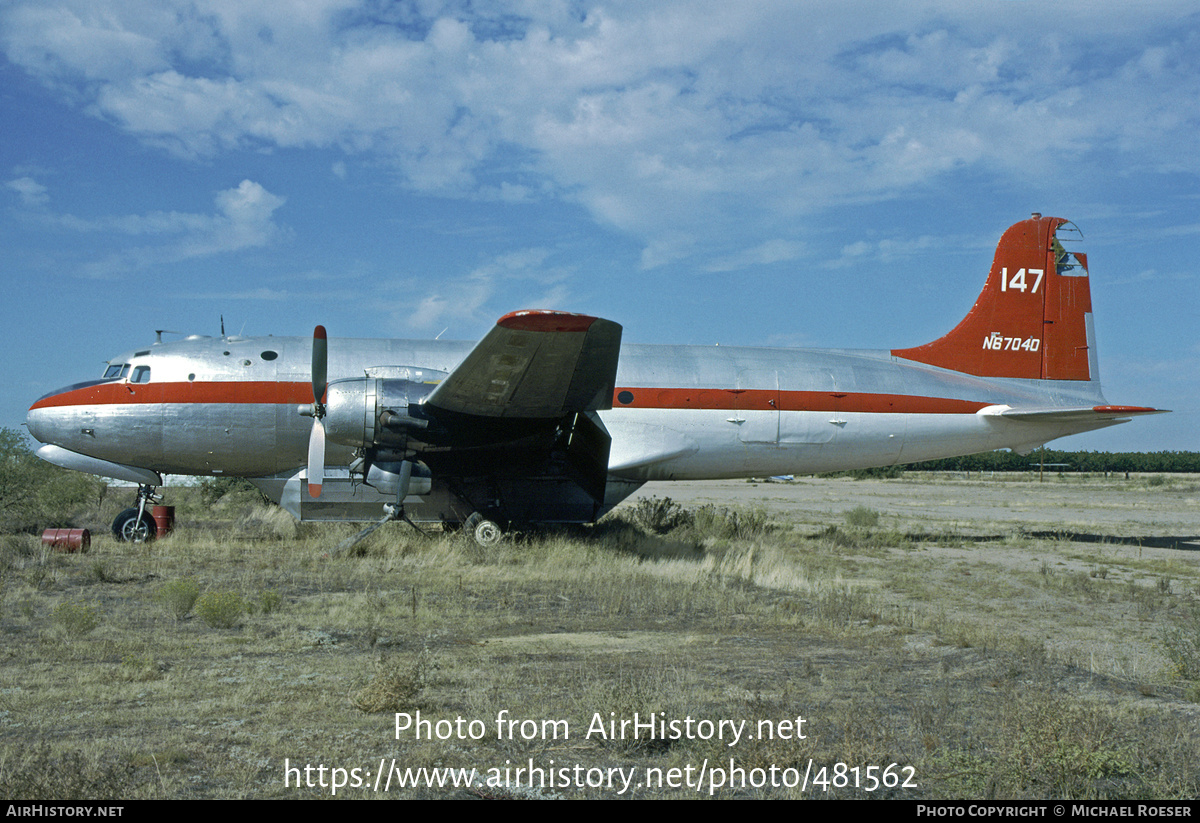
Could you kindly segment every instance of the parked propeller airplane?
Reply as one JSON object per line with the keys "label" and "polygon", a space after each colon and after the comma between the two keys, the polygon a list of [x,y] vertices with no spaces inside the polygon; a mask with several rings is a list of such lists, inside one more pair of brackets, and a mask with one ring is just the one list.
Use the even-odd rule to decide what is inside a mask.
{"label": "parked propeller airplane", "polygon": [[493,542],[508,528],[540,523],[595,521],[648,480],[694,480],[822,472],[899,464],[1007,448],[1023,452],[1065,435],[1107,427],[1159,409],[1109,405],[1100,391],[1085,254],[1066,251],[1061,241],[1081,238],[1068,220],[1035,214],[1004,232],[982,292],[966,317],[949,334],[921,347],[880,351],[621,345],[621,326],[608,320],[552,310],[507,313],[479,343],[427,340],[328,340],[323,326],[307,338],[190,337],[133,351],[111,360],[102,378],[61,388],[35,401],[26,418],[40,457],[59,466],[139,483],[137,506],[122,513],[112,526],[120,540],[153,539],[156,525],[145,510],[165,474],[244,476],[301,520],[365,521],[395,519],[466,526],[482,544]]}

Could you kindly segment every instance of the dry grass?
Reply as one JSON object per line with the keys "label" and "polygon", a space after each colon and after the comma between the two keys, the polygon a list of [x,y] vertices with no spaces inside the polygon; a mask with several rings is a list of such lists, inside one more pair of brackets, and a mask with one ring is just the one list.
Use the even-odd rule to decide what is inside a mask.
{"label": "dry grass", "polygon": [[[743,784],[694,787],[631,785],[624,794],[642,797],[781,797],[1192,797],[1200,792],[1195,656],[1199,573],[1194,553],[1131,547],[1125,526],[1100,531],[1110,542],[1033,535],[1051,530],[1006,522],[1037,487],[1005,481],[995,521],[964,518],[954,502],[994,493],[942,477],[923,483],[896,481],[809,481],[831,504],[788,511],[781,489],[764,487],[760,505],[742,507],[711,502],[635,501],[596,527],[512,539],[486,552],[457,535],[420,538],[398,523],[379,530],[352,556],[326,556],[355,527],[294,525],[252,499],[227,502],[212,512],[175,493],[179,532],[155,544],[128,547],[97,536],[90,556],[46,554],[24,537],[0,539],[0,797],[203,798],[332,796],[334,767],[346,770],[337,798],[377,796],[370,782],[381,762],[405,768],[517,768],[636,769],[639,777],[735,766],[749,771]],[[837,767],[912,767],[915,786],[755,786],[755,769],[805,771],[810,761],[829,778]],[[622,787],[586,785],[389,788],[402,797],[613,797]],[[651,740],[596,732],[635,716],[753,729],[735,742],[713,735]],[[1090,490],[1103,511],[1158,508],[1165,523],[1190,518],[1187,495],[1140,483],[1116,501]],[[396,733],[396,713],[427,721],[429,734]],[[367,785],[352,785],[354,768],[372,770]],[[805,736],[781,731],[801,717]]]}

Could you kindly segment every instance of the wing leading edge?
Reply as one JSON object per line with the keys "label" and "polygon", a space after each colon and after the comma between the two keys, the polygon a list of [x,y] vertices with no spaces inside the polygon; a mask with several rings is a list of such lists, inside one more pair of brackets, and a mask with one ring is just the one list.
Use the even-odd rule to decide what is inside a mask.
{"label": "wing leading edge", "polygon": [[428,409],[489,418],[556,419],[572,414],[611,408],[619,355],[622,327],[614,322],[590,316],[553,311],[519,311],[505,315],[425,401]]}

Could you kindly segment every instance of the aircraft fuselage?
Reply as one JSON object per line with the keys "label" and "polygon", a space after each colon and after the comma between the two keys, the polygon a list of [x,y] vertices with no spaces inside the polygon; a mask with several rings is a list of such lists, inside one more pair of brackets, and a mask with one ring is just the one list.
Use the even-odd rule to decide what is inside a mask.
{"label": "aircraft fuselage", "polygon": [[37,400],[28,414],[29,431],[45,445],[38,455],[64,466],[155,485],[159,474],[247,476],[301,519],[376,519],[380,501],[404,499],[414,518],[459,522],[475,509],[512,522],[591,521],[647,480],[699,480],[843,470],[907,463],[1005,448],[1024,451],[1065,435],[1106,427],[1157,409],[1107,405],[1100,388],[1085,255],[1063,248],[1074,229],[1066,220],[1035,215],[1004,232],[980,297],[965,318],[947,335],[918,348],[870,351],[621,344],[621,326],[598,318],[544,310],[506,314],[481,342],[327,338],[322,326],[310,337],[193,337],[133,351],[111,361],[103,379],[67,387]]}
{"label": "aircraft fuselage", "polygon": [[[836,470],[912,462],[1007,447],[1026,448],[1060,436],[1097,427],[1094,420],[1080,425],[1033,426],[978,414],[992,406],[1103,405],[1098,383],[979,378],[900,360],[885,351],[798,350],[712,346],[623,346],[611,410],[599,412],[613,439],[610,472],[630,480],[670,479],[692,480]],[[297,411],[312,402],[308,373],[311,339],[294,337],[261,338],[199,338],[163,343],[122,355],[109,362],[150,369],[147,383],[119,379],[78,384],[40,398],[28,415],[29,432],[40,441],[112,462],[148,467],[165,474],[261,476],[303,467],[311,421]],[[469,342],[406,340],[338,339],[330,358],[330,380],[386,376],[403,367],[450,373],[474,346]],[[329,465],[348,465],[354,449],[330,443],[327,452]]]}

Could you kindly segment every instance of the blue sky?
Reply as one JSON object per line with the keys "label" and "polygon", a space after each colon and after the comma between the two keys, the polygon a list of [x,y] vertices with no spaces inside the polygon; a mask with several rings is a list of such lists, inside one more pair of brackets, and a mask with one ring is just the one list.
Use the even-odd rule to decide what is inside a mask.
{"label": "blue sky", "polygon": [[319,0],[7,0],[0,8],[0,272],[6,295],[0,310],[10,347],[0,425],[18,426],[32,400],[54,387],[100,375],[106,358],[153,341],[155,328],[217,335],[222,314],[229,333],[306,335],[320,322],[337,336],[479,338],[500,315],[519,308],[554,308],[600,315],[622,323],[629,342],[878,348],[918,345],[943,334],[965,314],[981,287],[1001,232],[1033,211],[1070,218],[1081,228],[1090,261],[1103,384],[1109,402],[1172,408],[1175,413],[1057,442],[1061,448],[1198,451],[1200,168],[1200,17],[1193,2],[924,2],[482,2]]}

